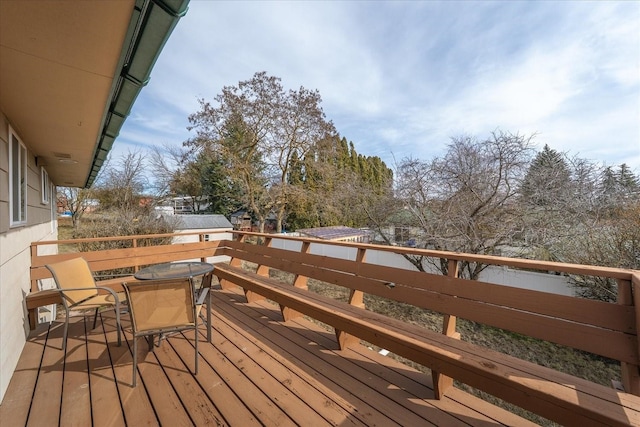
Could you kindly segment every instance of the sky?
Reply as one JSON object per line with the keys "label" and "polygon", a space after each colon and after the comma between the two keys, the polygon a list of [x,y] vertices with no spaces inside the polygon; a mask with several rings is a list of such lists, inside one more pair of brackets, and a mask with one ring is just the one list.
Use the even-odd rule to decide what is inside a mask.
{"label": "sky", "polygon": [[469,136],[484,140],[494,130],[535,136],[533,141],[539,150],[546,144],[552,149],[609,166],[625,163],[640,174],[640,1],[501,1],[495,2],[473,1],[391,1],[228,1],[191,0],[186,16],[180,20],[155,65],[148,85],[142,90],[112,150],[112,157],[157,146],[180,145],[195,134],[187,130],[189,115],[199,110],[198,98],[211,102],[224,86],[236,85],[261,71],[280,78],[284,88],[319,90],[323,111],[341,135],[353,142],[358,154],[381,157],[390,167],[408,157],[427,161],[444,155],[452,137]]}

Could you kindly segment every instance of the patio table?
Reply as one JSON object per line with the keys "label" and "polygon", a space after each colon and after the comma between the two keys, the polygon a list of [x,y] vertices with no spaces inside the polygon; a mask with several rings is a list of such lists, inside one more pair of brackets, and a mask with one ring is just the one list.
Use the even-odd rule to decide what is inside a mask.
{"label": "patio table", "polygon": [[140,270],[134,274],[134,277],[139,280],[166,279],[172,279],[188,277],[202,276],[214,270],[213,264],[202,262],[172,262],[153,265]]}

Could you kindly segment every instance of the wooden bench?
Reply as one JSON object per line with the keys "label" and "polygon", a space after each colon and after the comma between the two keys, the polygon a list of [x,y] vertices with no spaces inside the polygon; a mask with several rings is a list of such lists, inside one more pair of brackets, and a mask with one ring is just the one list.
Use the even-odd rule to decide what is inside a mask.
{"label": "wooden bench", "polygon": [[[640,425],[640,397],[626,393],[498,352],[411,324],[369,311],[356,305],[338,301],[306,290],[302,278],[310,277],[349,288],[353,291],[364,292],[484,323],[613,358],[632,366],[637,365],[637,340],[633,307],[586,300],[376,265],[309,254],[303,249],[300,253],[233,241],[227,243],[226,255],[234,257],[231,264],[217,264],[214,273],[225,287],[231,284],[243,287],[249,300],[262,296],[277,302],[283,309],[284,320],[304,314],[334,327],[339,344],[343,349],[362,339],[427,367],[438,373],[462,382],[564,425],[598,426],[605,425]],[[267,277],[269,267],[296,274],[293,285]],[[240,267],[240,259],[259,264],[256,273]],[[446,392],[446,388],[435,394],[441,396]]]}

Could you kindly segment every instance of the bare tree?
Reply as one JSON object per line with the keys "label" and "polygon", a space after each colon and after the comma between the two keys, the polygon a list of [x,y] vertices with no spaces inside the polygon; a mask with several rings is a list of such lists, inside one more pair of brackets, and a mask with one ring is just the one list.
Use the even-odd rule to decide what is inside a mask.
{"label": "bare tree", "polygon": [[197,136],[185,144],[195,150],[207,149],[219,154],[229,166],[228,171],[235,181],[241,184],[244,203],[258,219],[262,231],[268,214],[274,212],[277,217],[277,231],[281,230],[287,206],[292,194],[288,180],[289,170],[294,153],[299,158],[303,158],[316,141],[335,132],[332,124],[326,121],[320,105],[321,99],[319,93],[301,88],[297,91],[285,92],[278,78],[259,72],[249,80],[240,82],[237,86],[226,86],[215,99],[217,107],[200,99],[201,110],[189,117],[191,128],[196,130]]}
{"label": "bare tree", "polygon": [[[580,232],[564,240],[561,256],[563,261],[572,263],[596,265],[619,268],[640,269],[640,202],[636,199],[635,205],[629,204],[612,215],[600,220],[596,227],[584,225],[580,228]],[[616,302],[618,285],[615,280],[590,276],[571,275],[570,279],[578,294],[587,298],[611,302]]]}
{"label": "bare tree", "polygon": [[133,216],[141,209],[140,201],[145,189],[148,185],[148,180],[145,173],[145,165],[144,161],[145,155],[139,151],[130,152],[115,160],[109,159],[107,163],[103,166],[101,173],[97,178],[93,189],[93,193],[100,202],[101,209],[108,210],[115,210],[122,214],[130,212]]}
{"label": "bare tree", "polygon": [[184,162],[188,154],[187,150],[181,147],[165,144],[161,147],[153,146],[148,159],[153,175],[154,180],[152,186],[155,190],[156,195],[161,196],[167,196],[171,194],[171,185],[174,179],[176,172]]}
{"label": "bare tree", "polygon": [[271,189],[272,200],[277,222],[276,231],[280,232],[292,194],[295,190],[288,179],[293,158],[304,158],[316,147],[316,143],[324,139],[328,139],[336,134],[335,128],[331,122],[327,121],[321,107],[321,97],[318,91],[311,91],[302,87],[296,91],[291,90],[281,96],[280,101],[276,109],[275,120],[272,137],[268,141],[266,153],[270,163],[274,165],[278,175]]}
{"label": "bare tree", "polygon": [[91,205],[91,190],[72,187],[57,187],[57,201],[58,205],[62,206],[63,210],[71,214],[72,224],[74,228],[77,228],[83,215]]}
{"label": "bare tree", "polygon": [[[520,184],[530,160],[532,150],[531,143],[533,136],[527,137],[517,134],[494,132],[485,141],[469,137],[459,137],[452,140],[444,157],[427,162],[407,158],[400,163],[398,172],[397,195],[409,217],[405,221],[418,230],[417,242],[420,246],[431,249],[482,254],[499,254],[503,248],[509,245],[522,233],[524,213],[519,209],[515,200]],[[474,280],[486,266],[479,263],[465,262],[460,266],[461,275]],[[448,269],[446,261],[419,257],[410,260],[421,270],[425,268],[424,262],[431,264],[446,274]]]}

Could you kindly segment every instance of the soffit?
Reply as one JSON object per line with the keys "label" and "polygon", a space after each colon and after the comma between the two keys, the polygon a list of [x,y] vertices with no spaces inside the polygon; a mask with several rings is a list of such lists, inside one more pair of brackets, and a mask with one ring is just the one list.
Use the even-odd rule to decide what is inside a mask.
{"label": "soffit", "polygon": [[44,0],[0,0],[0,108],[23,141],[46,169],[55,184],[73,187],[87,187],[92,184],[142,87],[148,82],[151,71],[165,43],[178,21],[187,11],[188,0],[128,0],[106,1]]}
{"label": "soffit", "polygon": [[[0,4],[0,108],[23,141],[38,159],[38,165],[45,165],[51,179],[58,185],[83,187],[93,163],[94,153],[100,133],[105,110],[107,106],[134,6],[134,0],[94,2],[60,1],[56,0],[30,1],[2,0]],[[61,157],[78,163],[60,163]]]}

